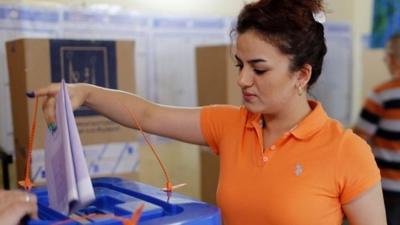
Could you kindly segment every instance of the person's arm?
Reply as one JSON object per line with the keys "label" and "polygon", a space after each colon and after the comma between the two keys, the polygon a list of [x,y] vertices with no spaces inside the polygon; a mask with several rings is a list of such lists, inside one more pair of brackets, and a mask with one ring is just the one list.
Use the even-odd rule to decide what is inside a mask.
{"label": "person's arm", "polygon": [[379,96],[379,94],[372,91],[369,96],[365,101],[360,113],[358,120],[353,129],[356,134],[368,142],[369,142],[371,137],[374,136],[377,129],[383,113],[384,109],[382,105],[381,99]]}
{"label": "person's arm", "polygon": [[381,185],[379,181],[377,184],[364,193],[363,193],[358,197],[347,204],[343,205],[343,209],[345,214],[351,225],[386,225],[387,223],[386,221],[385,210],[383,202],[383,198]]}
{"label": "person's arm", "polygon": [[[130,114],[129,111],[135,116],[143,129],[146,132],[180,140],[186,142],[196,144],[207,145],[202,135],[200,127],[200,108],[188,108],[167,106],[153,103],[133,94],[121,91],[108,89],[88,84],[68,84],[68,90],[74,110],[83,104],[112,120],[120,124],[128,127],[137,128],[135,123]],[[53,84],[47,87],[33,91],[36,96],[46,96],[43,106],[43,110],[48,123],[55,121],[55,96],[58,92],[60,88],[60,84]]]}
{"label": "person's arm", "polygon": [[372,134],[370,134],[366,132],[365,132],[361,129],[356,126],[354,127],[353,128],[353,132],[365,140],[365,141],[369,142],[369,141],[372,136]]}
{"label": "person's arm", "polygon": [[36,203],[37,201],[35,196],[26,192],[18,191],[10,191],[0,190],[0,224],[15,225],[19,224],[20,220],[25,216],[28,215],[30,218],[37,219],[37,212],[38,208]]}

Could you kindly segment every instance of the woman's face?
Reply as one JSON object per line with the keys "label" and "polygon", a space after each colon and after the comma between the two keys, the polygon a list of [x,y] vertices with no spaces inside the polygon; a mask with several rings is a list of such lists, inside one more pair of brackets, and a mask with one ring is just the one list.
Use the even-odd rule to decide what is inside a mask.
{"label": "woman's face", "polygon": [[290,64],[290,57],[280,52],[280,50],[263,39],[254,31],[248,31],[239,35],[237,39],[237,51],[235,56],[237,61],[237,66],[240,72],[237,83],[242,90],[244,104],[248,110],[256,113],[271,114],[277,114],[286,106],[296,100],[297,92],[296,86],[298,83],[296,72],[290,72],[289,68]]}

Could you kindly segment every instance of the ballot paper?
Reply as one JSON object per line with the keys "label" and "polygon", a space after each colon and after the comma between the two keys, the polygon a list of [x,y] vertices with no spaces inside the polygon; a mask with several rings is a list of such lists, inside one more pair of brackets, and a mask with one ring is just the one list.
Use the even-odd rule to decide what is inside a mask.
{"label": "ballot paper", "polygon": [[53,209],[66,215],[85,207],[92,202],[95,198],[94,192],[79,135],[65,81],[63,80],[61,84],[61,88],[56,97],[56,129],[49,130],[46,136],[45,145],[45,165],[49,205]]}

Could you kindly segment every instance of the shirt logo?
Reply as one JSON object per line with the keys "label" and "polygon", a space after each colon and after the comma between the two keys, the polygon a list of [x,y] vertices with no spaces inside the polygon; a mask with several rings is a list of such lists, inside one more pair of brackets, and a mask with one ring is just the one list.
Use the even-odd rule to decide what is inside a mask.
{"label": "shirt logo", "polygon": [[303,172],[304,168],[303,167],[300,163],[296,163],[295,168],[295,174],[296,176],[300,176]]}

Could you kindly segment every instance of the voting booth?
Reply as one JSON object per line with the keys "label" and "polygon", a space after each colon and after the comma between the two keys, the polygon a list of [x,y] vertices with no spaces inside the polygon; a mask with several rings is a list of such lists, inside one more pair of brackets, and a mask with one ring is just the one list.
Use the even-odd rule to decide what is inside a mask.
{"label": "voting booth", "polygon": [[47,191],[45,187],[33,189],[33,193],[37,196],[39,212],[38,211],[39,220],[28,220],[27,225],[47,225],[51,224],[76,225],[82,224],[95,225],[122,225],[123,223],[115,217],[130,218],[133,212],[142,204],[144,204],[144,208],[138,224],[143,225],[175,224],[196,225],[221,225],[221,219],[220,210],[214,206],[198,201],[192,199],[176,193],[168,193],[151,186],[136,182],[114,177],[95,178],[92,181],[95,192],[96,198],[89,206],[76,212],[72,215],[64,215],[48,207],[48,200]]}
{"label": "voting booth", "polygon": [[[20,180],[24,177],[26,157],[26,147],[28,146],[29,130],[33,120],[32,116],[34,101],[26,97],[25,92],[48,86],[51,82],[60,82],[62,78],[68,83],[74,83],[83,82],[105,87],[131,92],[135,92],[134,65],[134,41],[94,40],[42,39],[19,39],[6,42],[7,58],[8,64],[14,133],[14,140],[16,152],[17,179]],[[131,172],[132,168],[131,164],[135,161],[134,148],[135,131],[121,126],[87,108],[82,107],[74,112],[80,136],[83,144],[91,175],[105,175]],[[44,119],[43,113],[39,109],[37,121],[37,136],[34,141],[32,156],[31,180],[36,183],[44,182],[46,178],[44,167],[44,141],[47,128]]]}
{"label": "voting booth", "polygon": [[[238,73],[232,54],[232,49],[230,45],[216,45],[214,46],[204,46],[196,48],[197,82],[198,104],[201,106],[213,104],[224,104],[241,105],[242,101],[242,96],[240,88],[236,84]],[[218,156],[217,156],[207,147],[201,147],[200,159],[201,163],[201,199],[210,203],[216,204],[216,193],[218,184],[219,162]]]}

